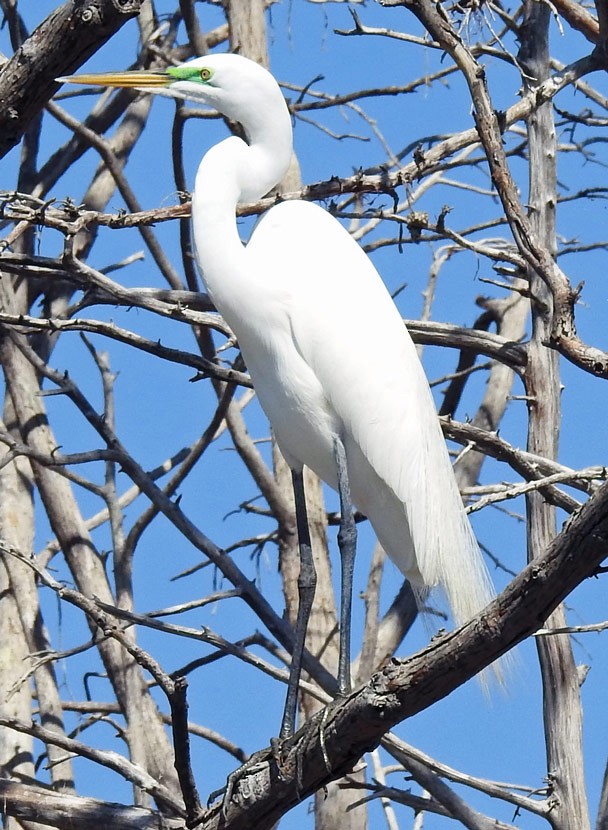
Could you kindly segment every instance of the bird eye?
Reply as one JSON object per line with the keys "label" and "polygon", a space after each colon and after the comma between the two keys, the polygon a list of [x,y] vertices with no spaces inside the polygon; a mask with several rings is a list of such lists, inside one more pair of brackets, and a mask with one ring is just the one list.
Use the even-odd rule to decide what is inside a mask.
{"label": "bird eye", "polygon": [[209,81],[212,75],[212,70],[206,67],[203,67],[200,72],[200,76],[202,81],[205,82]]}

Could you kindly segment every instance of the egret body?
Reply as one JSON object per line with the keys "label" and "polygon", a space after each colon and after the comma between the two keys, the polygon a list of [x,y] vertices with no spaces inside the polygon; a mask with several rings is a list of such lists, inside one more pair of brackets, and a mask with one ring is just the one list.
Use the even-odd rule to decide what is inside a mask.
{"label": "egret body", "polygon": [[316,204],[295,199],[275,205],[262,217],[246,246],[240,241],[235,216],[237,205],[261,199],[281,180],[290,165],[292,150],[291,118],[278,84],[266,70],[240,55],[214,54],[159,72],[77,76],[68,80],[138,89],[209,104],[243,126],[247,140],[232,136],[208,150],[198,168],[192,202],[192,221],[198,261],[211,299],[236,335],[261,404],[272,425],[277,442],[293,472],[303,562],[291,692],[281,734],[290,734],[293,724],[301,651],[314,587],[314,571],[306,527],[302,469],[306,465],[340,494],[345,525],[340,536],[344,575],[341,653],[339,686],[348,690],[348,632],[354,549],[354,523],[348,497],[368,517],[383,548],[421,597],[432,587],[443,587],[456,624],[465,622],[493,598],[492,586],[460,497],[426,377],[400,315],[373,264],[339,222]]}

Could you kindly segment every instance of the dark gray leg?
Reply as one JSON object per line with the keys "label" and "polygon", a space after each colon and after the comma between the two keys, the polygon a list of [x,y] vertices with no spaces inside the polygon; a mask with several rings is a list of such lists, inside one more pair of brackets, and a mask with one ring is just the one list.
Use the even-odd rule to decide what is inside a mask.
{"label": "dark gray leg", "polygon": [[303,473],[292,471],[300,560],[300,572],[298,580],[299,603],[286,701],[280,732],[280,739],[284,740],[293,734],[295,726],[296,712],[303,651],[310,613],[314,598],[317,577],[312,552],[306,506]]}
{"label": "dark gray leg", "polygon": [[338,475],[338,489],[340,500],[341,515],[338,542],[341,559],[341,600],[340,623],[340,642],[338,676],[338,694],[343,696],[349,693],[351,689],[350,664],[350,639],[353,579],[357,533],[348,477],[345,449],[341,439],[337,436],[334,441],[334,449]]}

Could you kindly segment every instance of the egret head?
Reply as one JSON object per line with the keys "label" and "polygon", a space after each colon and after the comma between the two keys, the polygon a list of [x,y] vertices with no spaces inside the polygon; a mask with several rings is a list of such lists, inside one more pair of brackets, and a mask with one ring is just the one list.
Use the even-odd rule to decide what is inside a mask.
{"label": "egret head", "polygon": [[231,119],[242,122],[247,114],[262,116],[266,110],[272,111],[282,97],[279,87],[270,73],[255,62],[236,54],[213,54],[194,59],[162,71],[131,71],[112,73],[86,74],[58,78],[57,81],[91,85],[130,88],[174,98],[180,98],[212,106]]}

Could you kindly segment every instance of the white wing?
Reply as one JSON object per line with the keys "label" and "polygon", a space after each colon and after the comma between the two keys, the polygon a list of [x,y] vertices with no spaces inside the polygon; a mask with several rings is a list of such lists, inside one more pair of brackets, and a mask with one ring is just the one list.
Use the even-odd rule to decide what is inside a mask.
{"label": "white wing", "polygon": [[[462,623],[493,599],[491,583],[462,505],[428,384],[412,341],[393,302],[371,262],[340,224],[321,208],[306,202],[286,202],[273,208],[258,225],[246,250],[265,284],[280,289],[298,354],[316,377],[332,411],[342,425],[354,500],[370,519],[383,546],[400,569],[420,586],[444,586],[456,622]],[[301,462],[315,468],[311,461],[301,457]]]}

